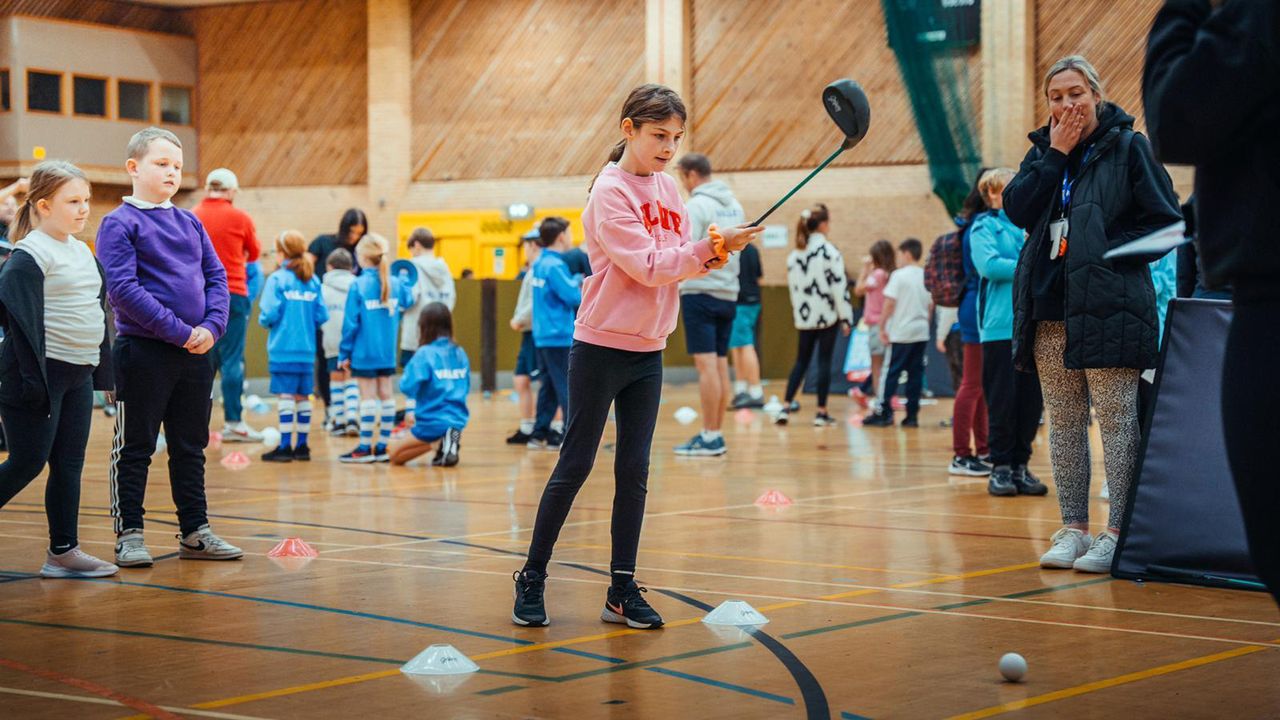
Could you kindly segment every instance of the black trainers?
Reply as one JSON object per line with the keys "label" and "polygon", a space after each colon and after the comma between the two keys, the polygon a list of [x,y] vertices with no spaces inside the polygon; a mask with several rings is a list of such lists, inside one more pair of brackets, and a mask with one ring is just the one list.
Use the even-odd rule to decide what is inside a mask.
{"label": "black trainers", "polygon": [[304,444],[295,447],[292,452],[293,460],[306,462],[311,460],[311,452],[309,446]]}
{"label": "black trainers", "polygon": [[263,462],[269,462],[288,463],[294,461],[294,455],[292,449],[288,446],[282,445],[262,455],[261,458]]}
{"label": "black trainers", "polygon": [[549,625],[549,619],[546,613],[544,602],[546,575],[539,575],[533,571],[518,571],[513,574],[514,585],[514,607],[511,620],[517,625],[531,627],[540,627]]}
{"label": "black trainers", "polygon": [[1013,481],[1013,469],[1006,465],[994,468],[989,478],[988,485],[988,494],[995,496],[1014,496],[1019,492]]}
{"label": "black trainers", "polygon": [[914,428],[918,428],[919,426],[918,418],[914,416],[909,416],[904,419],[901,424],[901,427]]}
{"label": "black trainers", "polygon": [[892,413],[878,412],[865,418],[861,424],[865,427],[891,427],[895,424]]}
{"label": "black trainers", "polygon": [[606,622],[624,624],[637,629],[655,629],[663,626],[663,621],[659,614],[647,603],[642,594],[647,592],[647,588],[641,587],[633,579],[625,586],[611,586],[607,594],[606,603],[600,618]]}
{"label": "black trainers", "polygon": [[1022,465],[1013,467],[1012,474],[1012,481],[1016,489],[1018,494],[1037,496],[1045,496],[1048,492],[1048,488],[1037,477],[1033,475],[1025,465]]}
{"label": "black trainers", "polygon": [[449,428],[437,447],[437,452],[431,463],[433,466],[450,467],[456,466],[459,460],[458,451],[459,453],[461,431],[455,428]]}
{"label": "black trainers", "polygon": [[527,445],[528,442],[533,436],[518,429],[515,433],[506,439],[506,444],[513,445]]}

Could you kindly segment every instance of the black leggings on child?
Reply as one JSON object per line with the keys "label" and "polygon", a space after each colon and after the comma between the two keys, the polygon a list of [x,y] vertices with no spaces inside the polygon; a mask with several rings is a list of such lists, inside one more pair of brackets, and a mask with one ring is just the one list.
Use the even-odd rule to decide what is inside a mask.
{"label": "black leggings on child", "polygon": [[810,365],[816,348],[818,353],[817,362],[817,407],[826,408],[830,388],[832,357],[839,328],[838,324],[827,328],[799,331],[799,343],[796,362],[792,369],[788,380],[785,397],[786,402],[790,403],[798,392]]}
{"label": "black leggings on child", "polygon": [[612,403],[618,428],[614,461],[615,491],[612,514],[612,545],[611,572],[634,574],[646,498],[650,451],[660,401],[662,381],[662,351],[636,352],[608,348],[575,340],[569,354],[569,413],[559,459],[543,493],[537,515],[525,569],[545,574],[555,543],[578,492],[591,472]]}
{"label": "black leggings on child", "polygon": [[0,467],[0,508],[6,504],[40,474],[47,462],[50,471],[45,490],[45,506],[49,527],[51,550],[58,554],[78,545],[77,532],[81,477],[93,411],[92,366],[71,364],[51,359],[46,360],[50,406],[48,412],[0,403],[0,413],[8,438],[10,455]]}

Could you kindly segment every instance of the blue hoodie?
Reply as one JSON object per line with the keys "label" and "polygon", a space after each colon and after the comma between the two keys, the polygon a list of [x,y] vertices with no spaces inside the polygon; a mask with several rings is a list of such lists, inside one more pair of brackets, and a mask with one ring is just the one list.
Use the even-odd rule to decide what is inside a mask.
{"label": "blue hoodie", "polygon": [[315,361],[316,349],[316,329],[328,319],[328,312],[322,300],[320,281],[314,277],[305,283],[291,270],[281,268],[270,275],[266,281],[260,303],[259,323],[269,330],[268,345],[269,365],[290,364],[302,364],[309,369]]}
{"label": "blue hoodie", "polygon": [[969,239],[972,261],[981,279],[978,310],[979,331],[982,342],[1011,341],[1013,328],[1013,294],[1014,276],[1024,239],[1023,230],[1014,225],[1002,209],[982,214],[974,220]]}
{"label": "blue hoodie", "polygon": [[581,303],[581,276],[571,276],[560,253],[544,248],[531,268],[533,299],[533,314],[532,327],[534,342],[537,347],[558,348],[572,345],[577,308]]}
{"label": "blue hoodie", "polygon": [[339,348],[339,361],[350,360],[352,369],[362,371],[395,370],[399,320],[402,312],[413,304],[413,296],[411,288],[401,283],[398,277],[391,276],[387,305],[380,302],[381,283],[377,272],[364,272],[350,285],[345,308],[341,342]]}
{"label": "blue hoodie", "polygon": [[1162,347],[1165,324],[1169,302],[1176,296],[1177,278],[1177,253],[1169,252],[1159,260],[1150,264],[1157,305],[1159,335],[1158,342]]}
{"label": "blue hoodie", "polygon": [[464,429],[469,419],[466,398],[470,388],[470,365],[465,351],[448,337],[442,337],[429,344],[420,347],[406,366],[400,384],[401,391],[416,400],[415,420],[418,431],[430,438],[443,436],[449,428]]}

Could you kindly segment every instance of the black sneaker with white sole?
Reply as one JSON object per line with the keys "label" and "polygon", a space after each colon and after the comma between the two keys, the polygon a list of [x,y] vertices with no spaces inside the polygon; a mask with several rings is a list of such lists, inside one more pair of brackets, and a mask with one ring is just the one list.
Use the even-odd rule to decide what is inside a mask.
{"label": "black sneaker with white sole", "polygon": [[541,575],[533,571],[518,571],[513,574],[514,586],[514,604],[512,620],[516,625],[531,627],[541,627],[549,624],[544,602],[546,575]]}
{"label": "black sneaker with white sole", "polygon": [[981,477],[986,477],[990,475],[992,471],[992,467],[984,463],[974,456],[955,456],[949,467],[949,474],[956,476]]}
{"label": "black sneaker with white sole", "polygon": [[449,428],[441,439],[436,454],[431,463],[433,466],[452,467],[458,465],[461,431],[456,428]]}
{"label": "black sneaker with white sole", "polygon": [[661,616],[648,604],[643,595],[648,590],[632,580],[624,586],[611,586],[607,594],[606,603],[600,618],[606,622],[624,624],[637,629],[655,629],[664,625]]}

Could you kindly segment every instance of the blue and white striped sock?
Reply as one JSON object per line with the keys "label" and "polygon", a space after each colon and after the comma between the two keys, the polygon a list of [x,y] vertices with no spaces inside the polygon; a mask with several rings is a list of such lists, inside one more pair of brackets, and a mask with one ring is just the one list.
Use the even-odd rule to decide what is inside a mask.
{"label": "blue and white striped sock", "polygon": [[371,399],[367,400],[363,400],[359,403],[360,411],[360,446],[364,448],[371,448],[374,429],[374,425],[377,419],[379,404],[377,400]]}
{"label": "blue and white striped sock", "polygon": [[279,430],[281,438],[280,447],[291,447],[294,422],[295,402],[292,397],[282,396],[279,400],[278,406],[279,418]]}
{"label": "blue and white striped sock", "polygon": [[345,383],[332,386],[330,396],[331,402],[327,408],[327,415],[331,421],[339,424],[344,423],[346,418],[345,399]]}
{"label": "blue and white striped sock", "polygon": [[346,416],[343,422],[350,423],[359,421],[358,415],[362,409],[360,403],[360,397],[358,383],[353,380],[348,380],[343,389],[346,399]]}
{"label": "blue and white striped sock", "polygon": [[297,446],[306,446],[308,443],[308,435],[311,422],[312,404],[310,400],[303,400],[296,403],[296,411],[295,430],[297,437]]}
{"label": "blue and white striped sock", "polygon": [[379,444],[384,445],[390,441],[393,428],[395,424],[395,401],[391,399],[381,401],[381,417],[380,440]]}

